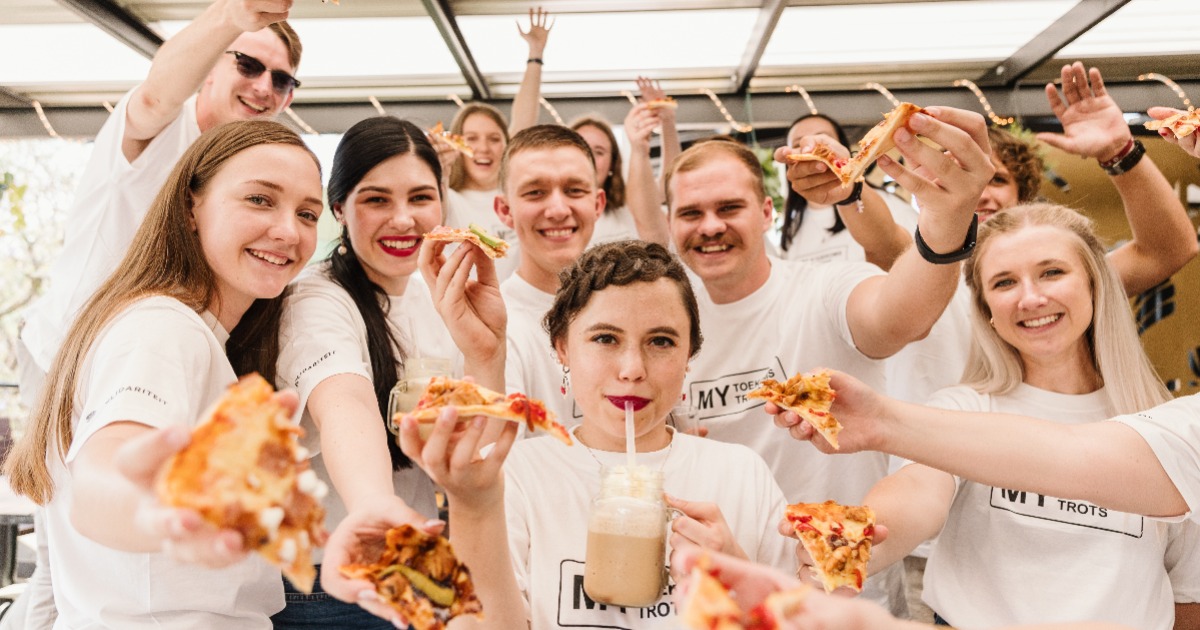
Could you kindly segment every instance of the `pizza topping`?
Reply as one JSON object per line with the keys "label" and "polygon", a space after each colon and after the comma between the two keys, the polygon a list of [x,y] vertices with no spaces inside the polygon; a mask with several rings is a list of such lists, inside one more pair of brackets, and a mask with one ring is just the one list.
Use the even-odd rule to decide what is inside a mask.
{"label": "pizza topping", "polygon": [[431,231],[424,234],[422,238],[434,241],[457,242],[469,242],[475,245],[491,258],[500,258],[506,255],[509,246],[507,242],[495,236],[488,233],[482,228],[474,224],[470,224],[467,230],[452,228],[445,226],[437,226]]}
{"label": "pizza topping", "polygon": [[478,236],[481,241],[488,246],[494,249],[500,249],[507,246],[507,243],[496,237],[492,236],[483,228],[471,222],[468,226],[469,231]]}
{"label": "pizza topping", "polygon": [[773,379],[765,379],[760,383],[760,387],[748,393],[746,397],[766,400],[795,413],[814,427],[834,448],[838,448],[837,436],[842,426],[830,412],[830,408],[836,397],[836,393],[830,385],[831,374],[829,370],[822,369],[806,374],[797,374],[781,384]]}
{"label": "pizza topping", "polygon": [[350,564],[339,568],[344,576],[371,581],[382,599],[397,610],[416,630],[442,630],[450,619],[463,614],[482,615],[482,606],[475,594],[468,569],[457,560],[449,542],[440,537],[424,533],[406,524],[389,530],[386,534],[383,551],[374,562]]}
{"label": "pizza topping", "polygon": [[556,421],[554,416],[541,401],[529,398],[522,393],[512,393],[507,396],[484,388],[472,382],[443,377],[434,377],[430,381],[411,414],[420,422],[430,423],[435,422],[443,407],[451,406],[457,408],[460,422],[474,415],[484,415],[525,425],[529,431],[542,430],[568,445],[573,443],[565,427]]}
{"label": "pizza topping", "polygon": [[828,591],[845,586],[861,591],[864,582],[874,530],[874,512],[867,506],[843,506],[831,501],[819,504],[796,504],[787,506],[786,514],[802,544],[814,562],[812,569]]}
{"label": "pizza topping", "polygon": [[241,532],[246,548],[257,552],[281,567],[285,576],[303,592],[310,592],[317,574],[311,560],[313,542],[322,543],[326,536],[323,526],[324,510],[315,495],[324,492],[324,484],[309,471],[307,458],[296,458],[297,437],[304,432],[291,422],[291,416],[273,397],[273,388],[257,374],[242,377],[210,410],[205,419],[193,430],[191,443],[170,459],[156,488],[160,499],[165,505],[195,509],[209,524]]}

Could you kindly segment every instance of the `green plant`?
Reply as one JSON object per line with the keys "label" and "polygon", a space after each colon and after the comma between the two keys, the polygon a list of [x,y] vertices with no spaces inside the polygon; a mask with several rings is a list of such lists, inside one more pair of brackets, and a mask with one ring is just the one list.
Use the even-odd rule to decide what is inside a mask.
{"label": "green plant", "polygon": [[772,198],[776,212],[781,213],[784,207],[784,198],[781,192],[783,184],[783,175],[773,157],[775,151],[769,147],[756,146],[752,148],[762,167],[764,177],[763,181],[765,193]]}

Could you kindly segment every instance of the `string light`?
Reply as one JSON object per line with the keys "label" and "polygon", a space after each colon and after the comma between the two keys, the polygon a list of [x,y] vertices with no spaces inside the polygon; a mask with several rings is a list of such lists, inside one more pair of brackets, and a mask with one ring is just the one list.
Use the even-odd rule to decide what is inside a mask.
{"label": "string light", "polygon": [[819,113],[810,95],[804,88],[797,84],[793,84],[785,89],[786,93],[796,92],[800,94],[805,101],[809,109],[811,114],[815,115]]}
{"label": "string light", "polygon": [[890,101],[894,107],[898,107],[901,103],[887,88],[876,82],[869,82],[864,85],[864,87],[873,89],[877,91]]}
{"label": "string light", "polygon": [[318,135],[318,132],[304,121],[294,112],[290,106],[285,109],[285,113],[290,117],[292,121],[306,133],[312,135]]}
{"label": "string light", "polygon": [[1158,81],[1164,84],[1173,90],[1182,101],[1189,112],[1195,109],[1185,91],[1175,82],[1168,77],[1161,74],[1153,73],[1142,74],[1137,77],[1138,81],[1144,81],[1149,79]]}
{"label": "string light", "polygon": [[103,101],[102,104],[109,114],[113,113],[115,109],[111,103],[107,101]]}
{"label": "string light", "polygon": [[40,103],[38,100],[33,100],[31,103],[35,110],[37,115],[45,129],[51,137],[58,138],[59,134],[54,129],[46,116]]}
{"label": "string light", "polygon": [[960,79],[953,82],[954,87],[965,87],[972,91],[984,108],[989,119],[997,126],[1006,126],[1015,122],[1015,118],[1011,117],[1004,118],[997,115],[986,97],[974,82],[966,79]]}
{"label": "string light", "polygon": [[747,133],[753,130],[752,126],[747,124],[743,124],[736,121],[724,105],[720,98],[710,89],[706,88],[701,88],[700,92],[708,96],[720,112],[725,119],[733,129],[741,133]]}
{"label": "string light", "polygon": [[461,109],[465,107],[465,104],[461,98],[456,94],[448,94],[447,99],[455,102],[457,106]]}
{"label": "string light", "polygon": [[622,90],[620,93],[635,107],[638,103],[636,98],[631,91],[627,90]]}
{"label": "string light", "polygon": [[566,125],[555,108],[543,97],[539,97],[539,102],[551,115],[555,120],[558,125]]}
{"label": "string light", "polygon": [[369,101],[373,106],[377,112],[381,116],[386,116],[387,113],[379,101],[373,96],[368,96]]}

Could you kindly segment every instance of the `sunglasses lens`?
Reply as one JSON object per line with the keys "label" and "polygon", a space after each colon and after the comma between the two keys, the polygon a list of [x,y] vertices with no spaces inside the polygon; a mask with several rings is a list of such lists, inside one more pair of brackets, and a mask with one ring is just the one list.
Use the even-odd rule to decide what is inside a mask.
{"label": "sunglasses lens", "polygon": [[236,55],[237,69],[242,76],[248,78],[255,78],[261,75],[266,69],[264,65],[255,58],[240,54]]}
{"label": "sunglasses lens", "polygon": [[274,89],[281,94],[286,94],[293,90],[298,84],[297,80],[287,73],[280,71],[272,71],[272,81]]}
{"label": "sunglasses lens", "polygon": [[[230,51],[235,57],[237,70],[244,78],[254,79],[260,76],[267,70],[264,64],[254,57],[237,52]],[[281,95],[286,95],[301,84],[288,73],[278,70],[272,70],[271,75],[273,88]]]}

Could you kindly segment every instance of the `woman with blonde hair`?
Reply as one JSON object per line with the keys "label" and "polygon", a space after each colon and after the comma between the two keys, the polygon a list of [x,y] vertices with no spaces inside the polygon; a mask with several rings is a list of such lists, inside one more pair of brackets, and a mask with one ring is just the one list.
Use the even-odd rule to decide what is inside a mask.
{"label": "woman with blonde hair", "polygon": [[[1200,591],[1200,556],[1188,550],[1198,542],[1194,524],[1170,525],[1084,503],[975,483],[921,464],[911,464],[879,482],[864,499],[890,533],[872,556],[872,573],[904,557],[919,543],[937,534],[924,580],[925,601],[947,622],[956,626],[985,628],[1032,622],[1104,620],[1150,630],[1171,628],[1177,614],[1194,615]],[[1141,349],[1121,283],[1088,219],[1067,207],[1032,203],[1000,212],[980,228],[977,249],[963,270],[972,295],[974,340],[962,384],[936,393],[930,404],[942,408],[1030,415],[1065,424],[1088,423],[1158,405],[1170,398]]]}
{"label": "woman with blonde hair", "polygon": [[[81,310],[53,364],[29,430],[5,464],[13,489],[44,506],[59,624],[68,627],[269,628],[269,615],[284,606],[279,571],[258,557],[247,557],[239,533],[206,525],[194,511],[166,508],[157,502],[150,487],[166,459],[189,441],[188,430],[239,375],[257,371],[268,378],[274,377],[283,291],[312,255],[322,206],[319,163],[295,133],[275,122],[243,120],[205,132],[181,158],[152,205],[124,260]],[[183,563],[201,564],[216,570],[199,569]],[[282,396],[284,403],[295,406],[294,397]]]}

